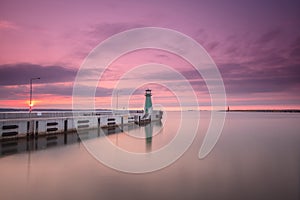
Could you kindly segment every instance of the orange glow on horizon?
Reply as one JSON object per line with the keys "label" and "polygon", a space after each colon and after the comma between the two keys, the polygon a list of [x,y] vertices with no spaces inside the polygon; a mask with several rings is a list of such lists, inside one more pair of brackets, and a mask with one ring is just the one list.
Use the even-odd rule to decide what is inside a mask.
{"label": "orange glow on horizon", "polygon": [[[34,109],[72,109],[72,97],[45,97],[41,99],[37,99],[33,101],[31,107],[34,107]],[[300,109],[300,105],[228,105],[231,110],[270,110],[291,109]],[[30,107],[29,100],[26,101],[22,100],[5,100],[1,101],[0,108],[28,109]],[[182,107],[167,105],[167,101],[164,104],[164,109],[168,111],[195,110],[210,110],[213,108],[210,106],[201,106],[201,103],[198,108],[194,107]],[[108,105],[104,100],[109,100],[103,97],[99,97],[95,99],[96,103],[96,109],[110,109],[112,105]],[[138,110],[143,109],[143,98],[140,102],[136,102],[137,104],[130,106],[130,109],[136,109]],[[119,109],[124,109],[120,101],[120,103]],[[153,105],[160,103],[158,102],[153,102]],[[129,109],[126,106],[125,109]]]}
{"label": "orange glow on horizon", "polygon": [[[72,109],[72,96],[59,96],[47,94],[43,95],[37,95],[30,106],[29,100],[19,100],[15,99],[9,100],[1,100],[0,104],[0,108],[27,109],[31,106],[33,110],[34,109]],[[181,108],[175,95],[170,91],[166,89],[163,90],[155,87],[153,98],[153,105],[161,105],[165,111],[171,111],[199,110],[211,110],[213,109],[209,104],[209,98],[206,99],[206,95],[201,95],[198,101],[199,107],[190,107],[186,106]],[[227,110],[227,106],[229,106],[230,110],[267,110],[300,109],[300,105],[295,104],[291,105],[287,104],[288,105],[247,105],[244,99],[236,99],[232,98],[228,100],[226,108],[213,108],[216,110]],[[127,102],[127,97],[120,93],[118,101],[118,109],[126,109],[139,110],[143,109],[144,103],[144,94],[136,93],[129,98],[129,102]],[[95,109],[116,109],[116,97],[105,96],[103,97],[95,97]],[[249,102],[255,102],[256,98],[252,98]],[[245,105],[234,105],[239,103],[240,104],[245,103]]]}
{"label": "orange glow on horizon", "polygon": [[40,100],[32,100],[30,105],[30,101],[28,100],[27,99],[26,103],[29,107],[33,107],[38,104],[41,104],[39,103],[43,101]]}

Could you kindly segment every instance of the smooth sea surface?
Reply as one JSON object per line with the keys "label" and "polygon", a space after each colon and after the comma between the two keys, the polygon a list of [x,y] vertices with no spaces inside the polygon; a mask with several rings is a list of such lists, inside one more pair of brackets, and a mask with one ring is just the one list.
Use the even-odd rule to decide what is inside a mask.
{"label": "smooth sea surface", "polygon": [[[121,172],[110,168],[97,160],[85,147],[84,143],[79,139],[77,134],[55,135],[40,138],[28,141],[21,139],[14,141],[0,142],[0,200],[15,199],[51,200],[56,199],[141,199],[145,200],[170,199],[268,199],[300,200],[300,113],[268,113],[246,112],[228,112],[221,136],[211,152],[203,159],[199,159],[198,154],[210,120],[210,112],[201,111],[199,128],[195,139],[186,152],[174,163],[160,170],[148,173],[135,174]],[[88,143],[93,143],[108,138],[112,144],[128,152],[149,154],[162,148],[173,140],[181,123],[181,112],[169,112],[164,115],[162,122],[155,122],[147,126],[132,125],[114,130],[92,130],[81,133],[80,139]],[[186,112],[186,117],[193,123],[196,116],[196,111]],[[188,122],[182,126],[193,126]],[[108,154],[114,159],[114,154]],[[103,132],[107,136],[100,136]],[[130,158],[124,162],[131,162]],[[193,133],[186,131],[187,135]]]}

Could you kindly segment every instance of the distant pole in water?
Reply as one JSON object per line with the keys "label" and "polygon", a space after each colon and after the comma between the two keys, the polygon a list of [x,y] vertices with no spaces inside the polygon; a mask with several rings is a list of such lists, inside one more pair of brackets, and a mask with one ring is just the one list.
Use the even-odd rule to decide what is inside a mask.
{"label": "distant pole in water", "polygon": [[150,88],[149,90],[148,88],[145,92],[146,99],[145,100],[145,109],[144,107],[145,113],[151,113],[152,111],[152,103],[151,96],[152,96]]}
{"label": "distant pole in water", "polygon": [[229,106],[228,105],[227,112],[231,111],[230,110]]}

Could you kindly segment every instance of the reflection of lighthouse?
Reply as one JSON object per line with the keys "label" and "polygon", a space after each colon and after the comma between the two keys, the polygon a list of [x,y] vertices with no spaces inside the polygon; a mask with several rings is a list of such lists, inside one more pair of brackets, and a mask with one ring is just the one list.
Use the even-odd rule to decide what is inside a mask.
{"label": "reflection of lighthouse", "polygon": [[152,96],[150,88],[149,90],[148,88],[145,92],[146,99],[145,100],[145,107],[144,109],[146,114],[150,114],[151,116],[152,110],[152,103],[151,96]]}
{"label": "reflection of lighthouse", "polygon": [[146,142],[146,151],[148,152],[152,150],[152,141],[153,127],[151,123],[150,123],[145,126]]}

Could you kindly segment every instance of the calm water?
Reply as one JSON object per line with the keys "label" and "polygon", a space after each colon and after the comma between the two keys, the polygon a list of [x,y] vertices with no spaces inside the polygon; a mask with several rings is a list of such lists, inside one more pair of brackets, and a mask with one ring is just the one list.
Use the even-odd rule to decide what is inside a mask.
{"label": "calm water", "polygon": [[[281,199],[300,199],[300,114],[288,113],[228,113],[223,132],[217,144],[213,150],[205,159],[199,160],[198,153],[204,137],[209,119],[209,113],[201,112],[200,126],[196,137],[190,148],[185,152],[183,156],[170,166],[155,172],[143,174],[130,174],[117,171],[105,166],[90,155],[78,138],[76,134],[61,135],[41,138],[35,141],[21,140],[1,143],[0,155],[0,200],[11,199],[142,199]],[[106,132],[107,136],[113,144],[128,151],[138,153],[156,151],[172,140],[180,123],[180,113],[174,112],[169,112],[162,123],[153,123],[150,128],[133,126],[124,127],[124,133],[119,130]],[[82,133],[88,143],[106,139],[99,136],[101,131],[95,130]],[[195,116],[195,112],[188,112],[188,117],[192,120]],[[142,139],[146,136],[152,135],[152,138]]]}

